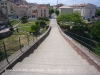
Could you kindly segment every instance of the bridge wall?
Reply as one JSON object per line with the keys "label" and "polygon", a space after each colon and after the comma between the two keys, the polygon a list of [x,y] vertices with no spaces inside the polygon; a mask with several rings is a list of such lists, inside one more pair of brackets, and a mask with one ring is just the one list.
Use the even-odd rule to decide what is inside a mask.
{"label": "bridge wall", "polygon": [[[58,25],[58,27],[59,31],[62,36],[71,46],[81,57],[88,61],[91,65],[95,66],[95,67],[99,72],[100,70],[100,61],[97,60],[100,60],[100,57],[97,56],[91,52],[89,52],[89,50],[83,46],[80,45],[82,44],[80,44],[65,34],[64,33]],[[76,43],[77,43],[77,44],[76,45]]]}
{"label": "bridge wall", "polygon": [[5,71],[5,69],[9,69],[8,70],[13,68],[13,67],[16,63],[21,62],[24,58],[29,56],[30,54],[34,52],[34,51],[44,40],[49,34],[51,29],[51,27],[49,27],[45,33],[40,37],[39,37],[37,41],[35,41],[35,43],[30,44],[30,45],[25,47],[22,49],[22,53],[20,53],[20,50],[14,54],[10,57],[7,59],[10,59],[16,55],[16,58],[11,61],[10,64],[6,65],[6,67],[1,70],[3,71],[0,71],[1,73]]}

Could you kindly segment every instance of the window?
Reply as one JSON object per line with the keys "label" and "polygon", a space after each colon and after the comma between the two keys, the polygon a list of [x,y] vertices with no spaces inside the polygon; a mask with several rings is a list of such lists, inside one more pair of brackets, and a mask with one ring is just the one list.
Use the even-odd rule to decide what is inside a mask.
{"label": "window", "polygon": [[46,17],[46,13],[44,13],[44,17]]}
{"label": "window", "polygon": [[43,11],[46,12],[46,10]]}
{"label": "window", "polygon": [[41,16],[42,18],[42,14],[41,12]]}
{"label": "window", "polygon": [[90,10],[90,14],[92,14],[92,10]]}
{"label": "window", "polygon": [[7,3],[4,4],[7,5]]}
{"label": "window", "polygon": [[4,6],[1,7],[4,8]]}
{"label": "window", "polygon": [[1,3],[1,5],[4,5],[4,3]]}
{"label": "window", "polygon": [[12,11],[11,13],[13,13]]}

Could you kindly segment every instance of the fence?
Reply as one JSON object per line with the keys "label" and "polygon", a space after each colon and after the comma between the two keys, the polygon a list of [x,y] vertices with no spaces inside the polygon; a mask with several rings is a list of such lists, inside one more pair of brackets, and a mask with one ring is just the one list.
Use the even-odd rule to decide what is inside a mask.
{"label": "fence", "polygon": [[75,33],[69,31],[65,31],[65,35],[66,34],[80,43],[82,44],[80,45],[83,45],[89,49],[89,53],[91,51],[98,55],[99,57],[100,55],[100,43],[96,41],[93,40],[92,37],[90,38],[83,37],[85,36],[83,34],[79,35]]}
{"label": "fence", "polygon": [[[20,37],[17,35],[12,35],[15,37],[10,38],[5,41],[0,42],[0,62],[6,58],[8,64],[9,62],[8,57],[15,53],[16,51],[21,50],[19,51],[23,52],[22,49],[24,47],[27,45],[30,45],[30,42],[35,42],[39,37],[39,36],[25,35],[20,36]],[[12,60],[13,60],[13,59],[12,58]]]}

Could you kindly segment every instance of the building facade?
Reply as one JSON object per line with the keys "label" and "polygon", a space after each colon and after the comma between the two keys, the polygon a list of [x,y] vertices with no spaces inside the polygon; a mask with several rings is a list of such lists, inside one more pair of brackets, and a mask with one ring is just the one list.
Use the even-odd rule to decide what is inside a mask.
{"label": "building facade", "polygon": [[2,14],[7,15],[9,16],[7,17],[12,16],[13,16],[13,10],[12,3],[9,1],[3,0],[1,1],[0,2],[0,8],[2,12]]}
{"label": "building facade", "polygon": [[73,7],[73,12],[78,11],[84,19],[93,18],[95,17],[96,7],[95,5],[91,4],[81,4],[77,5],[70,6]]}
{"label": "building facade", "polygon": [[73,8],[68,6],[62,6],[58,8],[58,9],[61,15],[62,14],[69,13],[73,13]]}
{"label": "building facade", "polygon": [[[19,18],[23,16],[29,16],[27,15],[29,12],[28,11],[30,10],[28,10],[28,6],[25,5],[15,5],[13,6],[14,18]],[[27,13],[28,12],[28,13]]]}
{"label": "building facade", "polygon": [[49,18],[49,8],[48,7],[43,5],[39,5],[38,8],[38,13],[37,17],[45,17]]}

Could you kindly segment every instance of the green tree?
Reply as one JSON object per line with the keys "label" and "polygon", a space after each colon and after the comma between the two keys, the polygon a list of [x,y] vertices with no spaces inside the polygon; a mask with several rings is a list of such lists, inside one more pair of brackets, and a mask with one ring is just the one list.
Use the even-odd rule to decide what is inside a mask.
{"label": "green tree", "polygon": [[27,23],[28,22],[27,18],[28,20],[27,16],[25,16],[21,17],[22,24],[23,23]]}
{"label": "green tree", "polygon": [[55,12],[58,17],[59,14],[59,10],[56,9]]}
{"label": "green tree", "polygon": [[100,16],[100,10],[96,10],[96,14],[94,15],[99,16]]}
{"label": "green tree", "polygon": [[54,9],[50,7],[49,9],[49,13],[50,15],[54,13]]}
{"label": "green tree", "polygon": [[39,32],[40,28],[40,26],[35,24],[31,26],[31,30],[34,34],[35,33]]}
{"label": "green tree", "polygon": [[96,22],[91,30],[92,36],[96,38],[99,38],[100,40],[100,22]]}
{"label": "green tree", "polygon": [[71,17],[70,20],[75,23],[73,24],[76,25],[78,24],[78,25],[81,24],[82,24],[82,18],[79,12],[74,12]]}
{"label": "green tree", "polygon": [[71,23],[70,26],[72,26],[72,30],[76,32],[82,33],[86,28],[86,22],[85,24],[82,20],[82,18],[80,14],[81,13],[76,12],[72,13],[60,14],[57,18],[57,22],[59,22],[61,24],[66,24],[66,22],[70,22]]}

